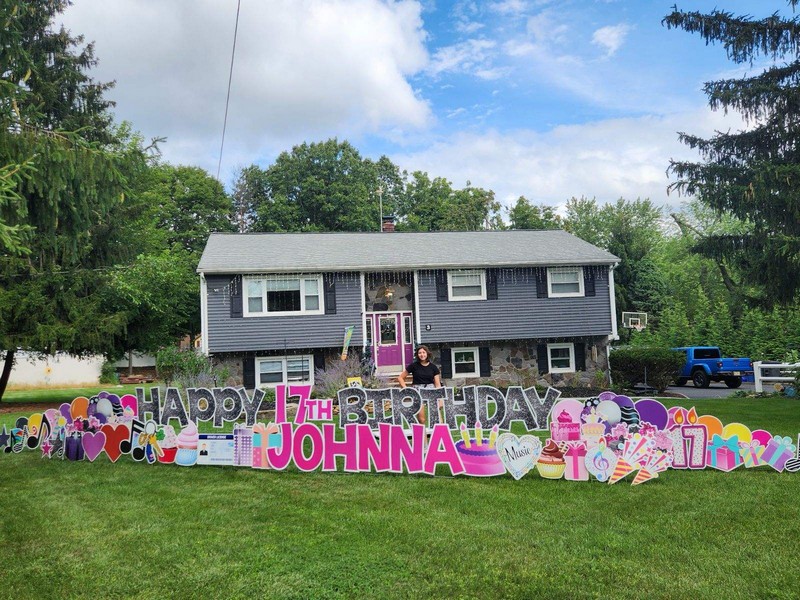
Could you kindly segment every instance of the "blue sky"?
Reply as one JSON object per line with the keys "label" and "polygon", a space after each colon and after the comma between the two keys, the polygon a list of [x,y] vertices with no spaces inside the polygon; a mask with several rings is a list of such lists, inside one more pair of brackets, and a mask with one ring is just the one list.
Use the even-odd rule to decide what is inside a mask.
{"label": "blue sky", "polygon": [[[650,197],[660,203],[677,204],[681,199],[666,196],[668,159],[695,156],[676,141],[679,130],[706,135],[716,129],[742,126],[736,117],[710,113],[700,87],[705,80],[744,74],[744,69],[728,61],[721,46],[707,47],[700,37],[660,25],[676,0],[505,0],[478,2],[347,0],[243,0],[221,179],[229,185],[238,168],[255,163],[265,166],[294,144],[336,137],[350,140],[364,155],[376,158],[385,153],[407,171],[424,170],[462,186],[467,182],[494,190],[505,204],[522,195],[536,202],[559,205],[572,196],[593,196],[604,202],[621,197]],[[167,136],[163,154],[170,162],[197,165],[216,173],[236,4],[234,0],[161,1],[135,0],[76,0],[63,19],[68,28],[96,42],[99,80],[115,79],[116,113],[148,136]],[[788,13],[781,2],[687,0],[677,4],[683,10],[709,11],[719,3],[732,12],[764,16],[778,9]]]}

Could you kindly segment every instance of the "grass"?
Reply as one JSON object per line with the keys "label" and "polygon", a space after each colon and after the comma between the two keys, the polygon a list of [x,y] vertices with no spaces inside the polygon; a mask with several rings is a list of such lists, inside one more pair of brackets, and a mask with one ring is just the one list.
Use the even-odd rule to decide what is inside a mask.
{"label": "grass", "polygon": [[3,394],[2,403],[55,403],[70,402],[77,396],[91,397],[104,390],[120,395],[129,394],[134,394],[137,387],[148,389],[152,386],[157,386],[158,382],[148,384],[129,384],[125,385],[113,384],[99,384],[94,386],[73,388],[47,388],[12,390],[8,390]]}
{"label": "grass", "polygon": [[[325,473],[269,472],[238,468],[191,468],[137,464],[124,457],[114,466],[102,457],[95,464],[40,460],[38,450],[0,457],[3,516],[0,533],[0,586],[8,597],[263,597],[286,598],[417,597],[488,598],[679,598],[794,598],[800,585],[797,555],[800,548],[800,474],[777,473],[768,467],[731,473],[670,471],[643,485],[551,482],[530,474],[521,480]],[[698,411],[784,435],[800,432],[799,402],[781,399],[696,400]],[[0,423],[11,424],[19,414],[0,415]]]}

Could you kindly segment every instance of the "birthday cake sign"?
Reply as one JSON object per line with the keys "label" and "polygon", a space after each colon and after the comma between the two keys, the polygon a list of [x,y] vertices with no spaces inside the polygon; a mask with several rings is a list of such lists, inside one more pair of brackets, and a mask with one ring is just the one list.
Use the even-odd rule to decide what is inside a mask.
{"label": "birthday cake sign", "polygon": [[[715,469],[727,472],[740,468],[763,468],[792,473],[800,471],[798,447],[791,438],[751,429],[740,423],[724,424],[712,415],[698,415],[695,408],[666,407],[655,399],[636,400],[609,391],[585,400],[561,399],[558,391],[550,387],[543,397],[535,388],[510,387],[505,393],[491,386],[467,386],[457,394],[455,388],[371,390],[353,386],[339,391],[336,399],[313,399],[310,385],[278,385],[276,391],[274,419],[266,424],[257,422],[266,394],[260,389],[249,395],[243,388],[188,388],[183,396],[177,388],[167,388],[162,397],[160,388],[138,388],[135,396],[103,392],[92,398],[80,397],[61,406],[18,419],[10,430],[4,426],[0,434],[0,447],[6,455],[39,449],[43,458],[91,462],[108,459],[113,463],[125,455],[137,462],[183,466],[224,465],[281,471],[291,466],[303,472],[320,471],[377,472],[484,477],[510,475],[516,480],[534,472],[543,480],[619,482],[629,478],[633,486],[656,479],[667,469]],[[217,434],[199,433],[198,423],[209,422],[216,430],[235,422],[233,433]],[[295,418],[288,419],[287,402],[295,397],[298,402]],[[519,437],[510,431],[513,423],[529,432]],[[548,432],[544,440],[530,432]]]}

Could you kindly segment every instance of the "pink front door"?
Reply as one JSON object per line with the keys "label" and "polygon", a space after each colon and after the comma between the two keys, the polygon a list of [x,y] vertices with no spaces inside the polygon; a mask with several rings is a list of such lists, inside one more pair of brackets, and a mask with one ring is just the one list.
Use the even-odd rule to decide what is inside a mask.
{"label": "pink front door", "polygon": [[376,367],[397,367],[401,368],[410,362],[413,357],[413,340],[411,328],[411,313],[392,312],[394,313],[374,313],[369,315],[368,324],[372,327]]}

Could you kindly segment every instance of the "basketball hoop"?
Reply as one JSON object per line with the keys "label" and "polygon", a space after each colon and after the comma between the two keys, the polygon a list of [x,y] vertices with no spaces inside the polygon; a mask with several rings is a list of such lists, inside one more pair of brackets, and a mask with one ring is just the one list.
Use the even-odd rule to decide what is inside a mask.
{"label": "basketball hoop", "polygon": [[639,333],[647,327],[647,313],[635,312],[622,312],[622,327],[635,330]]}

